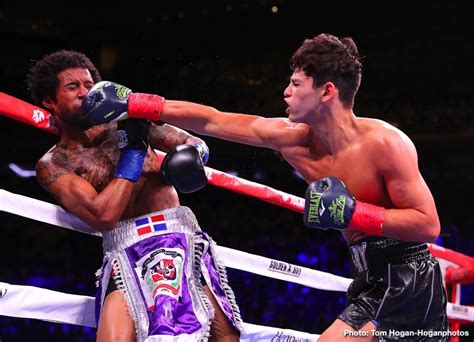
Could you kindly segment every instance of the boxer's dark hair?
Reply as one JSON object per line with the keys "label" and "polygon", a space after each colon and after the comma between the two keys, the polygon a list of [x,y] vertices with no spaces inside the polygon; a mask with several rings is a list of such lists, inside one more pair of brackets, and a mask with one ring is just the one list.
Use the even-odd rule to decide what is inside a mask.
{"label": "boxer's dark hair", "polygon": [[96,83],[102,80],[101,76],[95,65],[92,62],[86,55],[80,52],[71,50],[59,50],[45,56],[31,67],[26,82],[32,99],[34,103],[41,106],[43,100],[49,97],[55,99],[56,90],[59,85],[59,78],[56,76],[61,72],[69,68],[84,68],[88,69],[94,82]]}
{"label": "boxer's dark hair", "polygon": [[319,87],[328,82],[333,82],[338,89],[340,101],[346,109],[352,108],[354,104],[354,99],[361,83],[362,69],[362,65],[356,44],[351,37],[346,37],[340,39],[332,35],[323,33],[310,39],[306,39],[297,51],[293,55],[290,61],[290,67],[292,71],[303,71],[305,75],[313,78],[314,87]]}

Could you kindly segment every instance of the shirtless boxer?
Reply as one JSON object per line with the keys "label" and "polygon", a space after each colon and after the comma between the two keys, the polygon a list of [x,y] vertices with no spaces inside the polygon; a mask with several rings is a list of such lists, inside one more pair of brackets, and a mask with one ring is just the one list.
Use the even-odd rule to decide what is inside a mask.
{"label": "shirtless boxer", "polygon": [[[232,291],[226,280],[225,269],[215,257],[215,245],[211,238],[201,230],[192,211],[180,205],[176,190],[186,193],[201,189],[208,182],[203,168],[208,154],[206,144],[200,139],[170,125],[157,125],[146,120],[134,119],[89,127],[83,121],[79,110],[85,95],[100,79],[99,71],[86,56],[79,52],[62,50],[45,56],[33,66],[28,77],[28,83],[33,99],[53,114],[60,133],[60,140],[37,162],[37,178],[40,184],[55,197],[62,206],[103,234],[104,259],[100,274],[96,309],[98,320],[97,341],[197,341],[209,339],[215,341],[238,341],[242,322]],[[161,168],[153,148],[168,151]]]}

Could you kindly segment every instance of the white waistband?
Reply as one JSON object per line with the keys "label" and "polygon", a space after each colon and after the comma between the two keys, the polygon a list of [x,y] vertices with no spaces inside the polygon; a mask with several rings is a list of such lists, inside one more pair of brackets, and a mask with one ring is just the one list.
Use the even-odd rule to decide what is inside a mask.
{"label": "white waistband", "polygon": [[153,235],[159,235],[177,232],[193,233],[201,231],[195,216],[189,207],[182,206],[163,210],[125,220],[119,221],[113,230],[103,232],[103,246],[104,252],[114,250],[123,249],[141,240]]}

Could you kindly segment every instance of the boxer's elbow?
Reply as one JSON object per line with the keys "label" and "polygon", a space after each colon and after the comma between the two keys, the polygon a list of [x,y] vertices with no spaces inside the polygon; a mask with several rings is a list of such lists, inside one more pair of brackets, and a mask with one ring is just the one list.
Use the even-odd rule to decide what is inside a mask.
{"label": "boxer's elbow", "polygon": [[110,231],[114,229],[116,225],[117,221],[101,220],[99,224],[96,226],[99,231]]}
{"label": "boxer's elbow", "polygon": [[439,237],[441,228],[439,220],[436,216],[436,218],[427,219],[422,228],[423,234],[423,241],[429,243],[434,243],[437,238]]}
{"label": "boxer's elbow", "polygon": [[110,231],[114,229],[116,225],[116,221],[104,220],[100,219],[96,219],[92,222],[89,222],[89,224],[94,230],[99,232]]}
{"label": "boxer's elbow", "polygon": [[118,217],[114,217],[107,215],[102,215],[104,216],[100,217],[99,224],[98,226],[100,226],[102,231],[109,231],[113,230],[116,226],[118,221]]}
{"label": "boxer's elbow", "polygon": [[101,232],[104,231],[110,231],[114,229],[119,219],[119,217],[113,213],[106,211],[97,211],[92,214],[93,218],[92,222],[90,222],[94,229]]}

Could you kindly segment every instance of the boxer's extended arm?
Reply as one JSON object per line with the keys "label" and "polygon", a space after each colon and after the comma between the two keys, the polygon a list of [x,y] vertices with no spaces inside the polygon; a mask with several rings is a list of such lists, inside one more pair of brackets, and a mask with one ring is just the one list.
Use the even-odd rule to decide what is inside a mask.
{"label": "boxer's extended arm", "polygon": [[305,145],[310,137],[310,130],[307,125],[293,123],[284,118],[266,118],[259,116],[236,113],[222,112],[211,107],[189,102],[166,100],[162,97],[157,95],[138,93],[134,93],[128,88],[110,81],[103,81],[94,85],[83,100],[81,109],[84,114],[83,120],[84,126],[91,126],[103,123],[130,118],[139,118],[154,121],[161,120],[170,124],[202,134],[240,143],[279,150],[283,147]]}
{"label": "boxer's extended arm", "polygon": [[417,152],[412,142],[406,135],[399,131],[394,131],[389,134],[385,134],[377,147],[383,158],[374,158],[386,186],[389,197],[395,209],[389,209],[385,210],[383,229],[383,235],[389,237],[402,240],[432,242],[437,238],[440,232],[440,224],[434,199],[418,168]]}
{"label": "boxer's extended arm", "polygon": [[285,118],[267,118],[259,116],[246,114],[225,112],[220,111],[212,107],[184,101],[166,100],[164,103],[161,115],[162,120],[173,125],[201,134],[216,137],[222,139],[254,146],[270,148],[275,150],[279,150],[284,147],[307,145],[311,137],[311,131],[308,125],[303,124],[293,123]]}
{"label": "boxer's extended arm", "polygon": [[106,186],[102,192],[98,193],[88,181],[81,177],[59,166],[54,165],[52,162],[40,160],[36,167],[38,182],[59,201],[67,211],[72,213],[99,231],[109,230],[113,229],[115,225],[122,215],[129,201],[133,188],[134,183],[126,179],[120,178],[115,178]]}

